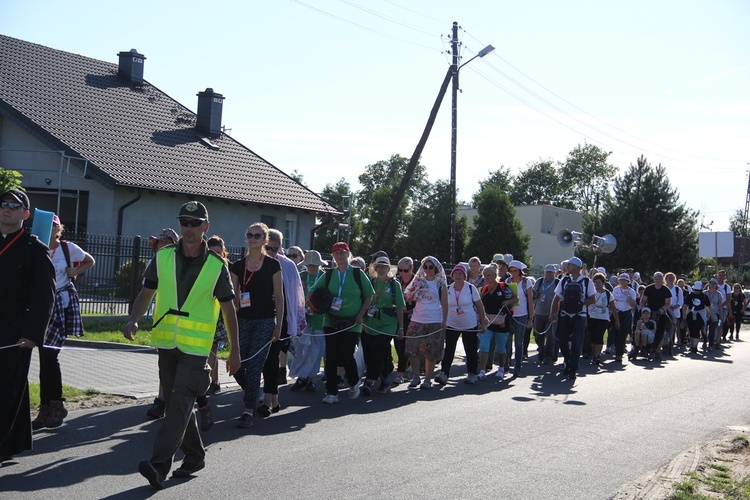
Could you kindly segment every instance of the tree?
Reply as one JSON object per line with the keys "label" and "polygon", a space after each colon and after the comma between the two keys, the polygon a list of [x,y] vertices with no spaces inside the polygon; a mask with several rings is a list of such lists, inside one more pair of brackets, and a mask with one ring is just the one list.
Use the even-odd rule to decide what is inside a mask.
{"label": "tree", "polygon": [[0,192],[3,192],[9,189],[21,188],[22,174],[18,171],[7,169],[0,167]]}
{"label": "tree", "polygon": [[[352,196],[350,184],[342,176],[336,184],[328,184],[324,187],[320,196],[344,214],[340,216],[327,216],[318,222],[322,226],[315,231],[314,248],[322,253],[329,253],[334,243],[340,240],[351,240],[351,236],[354,232],[354,224],[355,218],[350,216],[352,209]],[[341,228],[340,224],[350,224],[349,228]]]}
{"label": "tree", "polygon": [[584,212],[591,212],[598,200],[604,202],[603,197],[608,194],[612,180],[617,174],[617,167],[608,163],[608,159],[611,154],[592,144],[585,143],[575,147],[568,155],[566,161],[561,167],[562,188],[573,209]]}
{"label": "tree", "polygon": [[547,201],[557,206],[565,208],[572,208],[572,204],[565,198],[565,190],[563,186],[561,172],[551,159],[530,164],[514,178],[510,193],[510,199],[514,206],[527,205],[534,205],[541,201]]}
{"label": "tree", "polygon": [[476,194],[474,198],[478,212],[474,219],[474,229],[471,233],[466,254],[479,256],[482,261],[489,262],[494,254],[499,252],[512,254],[519,260],[525,260],[527,251],[529,246],[530,236],[524,234],[522,225],[516,216],[516,211],[509,197],[500,187],[493,185],[488,185]]}
{"label": "tree", "polygon": [[[408,228],[408,238],[403,241],[404,246],[397,249],[396,255],[400,256],[407,255],[418,258],[430,255],[437,257],[440,261],[447,261],[450,255],[450,212],[448,208],[451,200],[450,183],[445,180],[440,180],[435,183],[427,185],[425,195],[415,202],[412,211]],[[468,221],[463,217],[458,217],[456,223],[456,255],[459,260],[465,249],[468,230]]]}
{"label": "tree", "polygon": [[299,170],[294,169],[290,175],[289,173],[289,177],[296,181],[298,183],[306,187],[307,187],[307,184],[305,183],[303,174],[297,171]]}
{"label": "tree", "polygon": [[729,220],[730,224],[728,229],[733,232],[735,237],[746,237],[750,236],[750,231],[747,230],[748,224],[746,224],[744,210],[738,208],[732,215]]}
{"label": "tree", "polygon": [[679,196],[668,180],[665,170],[660,164],[654,169],[642,155],[628,172],[614,181],[614,196],[605,200],[602,215],[598,224],[602,232],[609,233],[616,237],[618,244],[616,252],[599,256],[600,263],[611,270],[633,267],[650,274],[658,270],[689,274],[698,264],[698,235],[695,221],[698,214],[679,202]]}
{"label": "tree", "polygon": [[367,166],[358,179],[363,188],[355,196],[355,203],[357,218],[362,227],[354,241],[354,254],[369,254],[377,250],[382,250],[395,255],[398,248],[404,248],[404,241],[407,237],[406,229],[409,222],[409,216],[412,200],[421,199],[425,196],[424,191],[427,185],[425,181],[425,166],[418,164],[410,181],[405,194],[399,205],[389,231],[382,248],[373,249],[372,245],[377,235],[384,218],[408,166],[409,158],[394,154],[390,159]]}
{"label": "tree", "polygon": [[487,178],[479,182],[479,191],[482,191],[487,185],[495,185],[506,191],[510,190],[512,186],[514,178],[510,171],[510,169],[502,165],[499,169],[491,172]]}

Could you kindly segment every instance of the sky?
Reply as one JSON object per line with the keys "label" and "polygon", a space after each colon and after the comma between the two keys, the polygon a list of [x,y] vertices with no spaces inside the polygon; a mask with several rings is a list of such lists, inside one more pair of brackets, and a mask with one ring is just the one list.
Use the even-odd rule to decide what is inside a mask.
{"label": "sky", "polygon": [[[134,0],[122,5],[98,1],[2,0],[0,33],[117,64],[117,52],[134,48],[146,56],[144,79],[195,112],[198,92],[209,87],[224,95],[223,122],[233,137],[284,172],[302,174],[305,183],[316,193],[343,177],[357,190],[357,179],[367,166],[397,154],[411,158],[451,61],[450,36],[453,21],[458,22],[462,64],[490,43],[497,49],[486,57],[475,59],[460,70],[458,102],[457,165],[458,200],[469,201],[480,181],[503,165],[515,173],[540,160],[564,161],[570,151],[585,141],[612,152],[609,160],[623,173],[642,155],[653,165],[662,164],[682,203],[702,213],[695,223],[711,231],[728,231],[731,213],[746,206],[750,152],[750,1],[632,0],[628,2],[465,0],[252,0],[220,2]],[[450,178],[451,103],[449,90],[421,158],[432,181]]]}

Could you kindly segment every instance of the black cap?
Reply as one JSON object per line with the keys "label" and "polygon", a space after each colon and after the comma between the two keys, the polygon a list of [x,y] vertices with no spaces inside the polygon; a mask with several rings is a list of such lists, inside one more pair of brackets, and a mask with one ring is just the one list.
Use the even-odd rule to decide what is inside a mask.
{"label": "black cap", "polygon": [[191,218],[203,221],[208,221],[208,213],[206,207],[201,203],[197,201],[190,201],[182,205],[177,219],[185,217]]}
{"label": "black cap", "polygon": [[24,207],[26,210],[30,210],[30,202],[27,194],[19,189],[9,189],[2,193],[1,197],[6,195],[10,195],[17,199]]}

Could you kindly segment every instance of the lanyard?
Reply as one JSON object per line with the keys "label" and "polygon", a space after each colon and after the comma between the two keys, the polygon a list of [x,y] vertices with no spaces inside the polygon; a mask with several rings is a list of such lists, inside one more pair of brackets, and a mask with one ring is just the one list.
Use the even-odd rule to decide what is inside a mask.
{"label": "lanyard", "polygon": [[[306,287],[305,291],[309,291],[310,287],[310,274],[308,271],[306,278]],[[313,280],[313,284],[316,282],[321,273],[320,269],[318,269],[316,273],[315,279]]]}
{"label": "lanyard", "polygon": [[0,251],[0,255],[1,255],[17,241],[24,232],[23,230],[20,230],[16,236],[1,250]]}
{"label": "lanyard", "polygon": [[339,288],[337,297],[341,297],[343,287],[347,274],[347,272],[350,266],[348,265],[346,269],[343,273],[343,276],[341,272],[337,267],[337,271],[339,279]]}
{"label": "lanyard", "polygon": [[[377,305],[380,298],[383,292],[384,291],[389,280],[387,279],[386,281],[382,282],[382,286],[376,294],[372,302],[372,304],[373,304]],[[376,280],[376,284],[378,281],[380,280]]]}
{"label": "lanyard", "polygon": [[463,289],[463,286],[461,290],[457,290],[454,285],[453,290],[454,290],[454,294],[456,301],[456,305],[458,309],[459,306],[459,301],[461,293]]}
{"label": "lanyard", "polygon": [[554,278],[547,286],[543,286],[544,284],[544,282],[542,282],[542,294],[546,294],[547,291],[555,282]]}
{"label": "lanyard", "polygon": [[245,289],[255,273],[264,257],[261,254],[261,258],[257,261],[255,266],[249,277],[246,278],[247,274],[247,265],[243,266],[244,267],[243,278],[244,283],[243,284],[243,290]]}

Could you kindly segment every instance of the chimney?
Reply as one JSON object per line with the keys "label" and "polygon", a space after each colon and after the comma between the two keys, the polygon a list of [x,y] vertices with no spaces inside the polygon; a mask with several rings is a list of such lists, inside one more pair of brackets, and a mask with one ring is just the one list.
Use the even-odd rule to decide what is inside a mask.
{"label": "chimney", "polygon": [[198,92],[197,128],[211,137],[217,137],[221,135],[221,121],[224,96],[214,92],[212,88],[208,88],[203,92]]}
{"label": "chimney", "polygon": [[135,49],[132,49],[128,52],[123,51],[118,54],[119,58],[118,76],[122,77],[132,83],[139,84],[143,84],[144,66],[145,56],[141,54]]}

